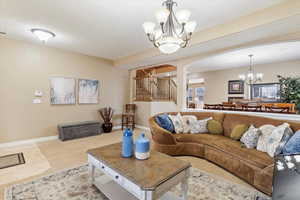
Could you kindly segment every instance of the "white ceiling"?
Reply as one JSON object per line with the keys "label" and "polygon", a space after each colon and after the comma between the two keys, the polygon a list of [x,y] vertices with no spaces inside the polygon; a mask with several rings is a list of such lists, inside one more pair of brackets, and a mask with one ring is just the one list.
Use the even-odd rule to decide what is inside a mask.
{"label": "white ceiling", "polygon": [[[152,47],[142,30],[142,23],[149,20],[154,21],[154,14],[157,9],[161,7],[162,0],[67,0],[0,0],[0,31],[6,31],[9,38],[28,41],[38,43],[37,39],[28,31],[32,28],[44,28],[54,32],[58,36],[49,41],[47,45],[95,56],[114,59],[133,54]],[[175,0],[179,3],[179,8],[185,8],[192,11],[192,18],[198,22],[198,30],[204,29],[215,25],[224,23],[233,19],[276,4],[288,0],[225,0],[183,0]]]}
{"label": "white ceiling", "polygon": [[198,72],[218,70],[229,68],[248,66],[250,61],[248,55],[252,54],[254,55],[253,60],[255,65],[262,64],[277,62],[281,62],[291,60],[300,60],[300,41],[296,42],[288,42],[278,43],[266,45],[257,46],[249,48],[241,49],[212,56],[200,60],[192,64],[188,69],[189,72]]}

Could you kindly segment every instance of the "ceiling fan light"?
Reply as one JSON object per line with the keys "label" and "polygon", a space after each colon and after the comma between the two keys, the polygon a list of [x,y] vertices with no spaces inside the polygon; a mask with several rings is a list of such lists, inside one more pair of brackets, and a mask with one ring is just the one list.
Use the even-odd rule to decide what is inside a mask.
{"label": "ceiling fan light", "polygon": [[155,15],[158,22],[159,23],[165,23],[167,20],[170,14],[170,11],[169,10],[165,8],[162,8],[158,10]]}
{"label": "ceiling fan light", "polygon": [[53,33],[47,30],[41,29],[31,29],[31,31],[36,37],[43,42],[47,42],[50,38],[54,38],[56,35]]}
{"label": "ceiling fan light", "polygon": [[186,23],[188,22],[191,15],[191,12],[189,10],[185,9],[181,10],[179,10],[176,14],[177,19],[179,23],[184,24],[182,23]]}
{"label": "ceiling fan light", "polygon": [[187,22],[185,26],[185,29],[187,33],[193,33],[194,32],[197,25],[196,21],[189,21],[191,22]]}
{"label": "ceiling fan light", "polygon": [[146,34],[152,34],[154,32],[155,24],[156,23],[150,22],[146,22],[144,23],[143,24],[143,28]]}

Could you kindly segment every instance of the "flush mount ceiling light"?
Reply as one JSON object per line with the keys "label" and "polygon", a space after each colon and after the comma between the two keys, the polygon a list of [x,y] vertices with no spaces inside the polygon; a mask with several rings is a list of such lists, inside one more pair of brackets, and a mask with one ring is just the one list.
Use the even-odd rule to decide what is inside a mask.
{"label": "flush mount ceiling light", "polygon": [[162,5],[166,7],[161,9],[156,13],[156,18],[159,24],[159,28],[155,30],[155,23],[151,22],[145,22],[143,25],[144,30],[147,35],[149,40],[152,42],[155,47],[159,49],[162,53],[167,54],[171,54],[177,51],[181,48],[185,48],[190,40],[193,33],[196,27],[197,23],[194,21],[189,21],[191,13],[189,10],[180,10],[175,13],[174,10],[174,6],[177,6],[177,3],[172,0],[165,0]]}
{"label": "flush mount ceiling light", "polygon": [[50,38],[54,38],[56,36],[53,32],[43,29],[31,29],[31,32],[38,37],[39,41],[40,39],[41,41],[46,43]]}

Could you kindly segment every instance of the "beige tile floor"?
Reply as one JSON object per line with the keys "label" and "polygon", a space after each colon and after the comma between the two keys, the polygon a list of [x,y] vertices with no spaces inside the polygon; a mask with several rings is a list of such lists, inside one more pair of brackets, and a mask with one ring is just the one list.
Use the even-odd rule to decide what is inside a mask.
{"label": "beige tile floor", "polygon": [[[4,199],[4,188],[10,185],[26,181],[29,181],[38,177],[53,173],[64,169],[78,166],[87,163],[87,159],[86,152],[89,149],[98,147],[113,143],[120,142],[122,138],[122,131],[118,130],[108,134],[103,134],[98,136],[90,137],[62,142],[59,140],[55,140],[39,143],[37,145],[41,152],[49,162],[50,167],[47,171],[37,175],[28,171],[24,172],[26,174],[27,178],[13,182],[4,185],[0,185],[0,200]],[[180,159],[188,161],[192,164],[192,166],[221,177],[232,182],[245,185],[250,187],[249,185],[240,179],[231,174],[219,167],[205,160],[193,157],[177,157]],[[136,128],[134,135],[136,137],[143,131]],[[145,133],[150,137],[150,132]]]}

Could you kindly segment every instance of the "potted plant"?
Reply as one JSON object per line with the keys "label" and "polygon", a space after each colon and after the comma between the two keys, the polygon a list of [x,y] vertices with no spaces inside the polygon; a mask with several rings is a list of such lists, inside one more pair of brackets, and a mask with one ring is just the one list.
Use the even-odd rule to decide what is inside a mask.
{"label": "potted plant", "polygon": [[102,130],[103,128],[104,133],[108,133],[112,131],[113,126],[112,121],[113,114],[114,112],[112,108],[110,107],[104,107],[106,108],[101,108],[99,111],[100,114],[104,122],[102,125]]}
{"label": "potted plant", "polygon": [[300,77],[285,77],[278,75],[279,82],[281,87],[280,94],[282,101],[286,103],[295,103],[298,114],[300,110]]}

